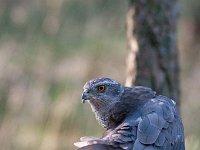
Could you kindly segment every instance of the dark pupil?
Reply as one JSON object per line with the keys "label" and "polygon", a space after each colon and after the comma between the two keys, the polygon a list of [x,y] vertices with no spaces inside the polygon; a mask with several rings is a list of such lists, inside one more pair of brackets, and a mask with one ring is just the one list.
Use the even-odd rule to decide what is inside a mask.
{"label": "dark pupil", "polygon": [[102,91],[104,90],[104,86],[99,86],[99,90]]}

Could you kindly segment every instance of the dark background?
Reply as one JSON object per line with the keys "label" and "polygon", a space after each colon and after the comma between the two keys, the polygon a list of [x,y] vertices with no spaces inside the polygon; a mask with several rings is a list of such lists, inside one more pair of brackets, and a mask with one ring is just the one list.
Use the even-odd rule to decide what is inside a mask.
{"label": "dark background", "polygon": [[[103,130],[96,121],[94,115],[88,105],[81,104],[81,97],[82,87],[87,80],[98,77],[104,76],[113,78],[124,83],[126,76],[126,58],[128,54],[127,47],[125,23],[128,5],[128,1],[112,0],[15,0],[1,0],[0,3],[0,140],[1,150],[57,150],[76,149],[72,144],[82,136],[89,135],[100,136]],[[180,16],[178,27],[178,41],[180,57],[181,71],[181,75],[182,105],[181,110],[185,128],[187,149],[192,150],[198,150],[200,147],[200,116],[200,46],[199,42],[200,38],[200,2],[197,0],[180,0]]]}

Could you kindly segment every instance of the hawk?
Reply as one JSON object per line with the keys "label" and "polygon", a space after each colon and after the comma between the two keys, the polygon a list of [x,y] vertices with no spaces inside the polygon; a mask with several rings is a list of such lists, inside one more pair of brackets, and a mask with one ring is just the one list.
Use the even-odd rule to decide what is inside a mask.
{"label": "hawk", "polygon": [[176,109],[176,103],[171,99],[167,97],[162,95],[158,95],[156,92],[149,88],[141,86],[136,86],[132,88],[128,87],[125,87],[118,82],[109,78],[98,78],[87,82],[84,86],[84,90],[82,96],[82,100],[83,104],[86,100],[90,105],[92,110],[95,114],[96,118],[99,122],[106,130],[102,137],[99,138],[95,137],[82,137],[79,142],[74,144],[79,147],[79,150],[185,150],[184,137],[184,131],[182,122],[180,117]]}

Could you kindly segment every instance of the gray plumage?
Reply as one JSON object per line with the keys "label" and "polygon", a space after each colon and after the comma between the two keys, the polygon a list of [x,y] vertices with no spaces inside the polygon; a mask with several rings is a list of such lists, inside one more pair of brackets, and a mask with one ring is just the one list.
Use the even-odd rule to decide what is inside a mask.
{"label": "gray plumage", "polygon": [[108,78],[97,78],[86,83],[84,87],[84,91],[82,96],[83,102],[87,100],[96,116],[97,119],[100,123],[106,130],[101,138],[86,137],[81,139],[81,142],[76,143],[77,146],[82,147],[78,150],[99,150],[97,149],[108,150],[106,149],[112,150],[116,149],[121,150],[185,150],[184,139],[184,134],[183,125],[176,109],[175,102],[167,97],[157,94],[149,88],[140,86],[132,88],[125,87],[116,81]]}

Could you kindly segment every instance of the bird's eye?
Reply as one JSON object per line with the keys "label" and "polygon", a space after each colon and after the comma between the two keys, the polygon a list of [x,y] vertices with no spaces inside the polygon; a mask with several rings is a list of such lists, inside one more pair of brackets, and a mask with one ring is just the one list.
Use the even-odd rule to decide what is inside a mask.
{"label": "bird's eye", "polygon": [[102,92],[105,91],[105,86],[103,85],[101,85],[97,87],[98,91]]}

